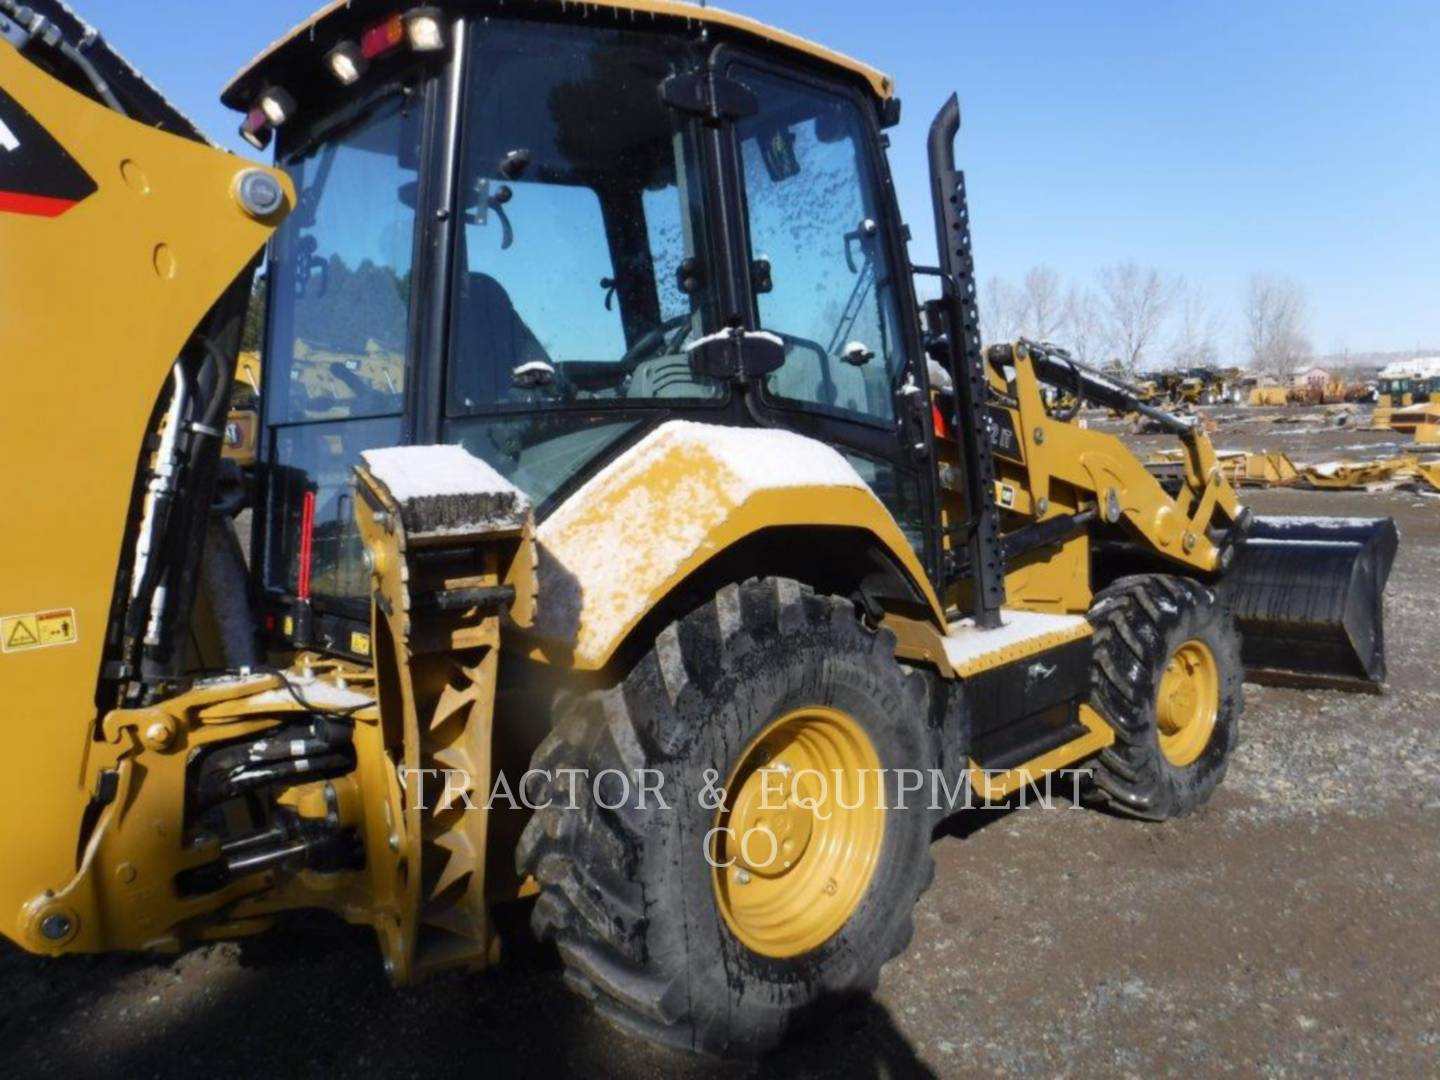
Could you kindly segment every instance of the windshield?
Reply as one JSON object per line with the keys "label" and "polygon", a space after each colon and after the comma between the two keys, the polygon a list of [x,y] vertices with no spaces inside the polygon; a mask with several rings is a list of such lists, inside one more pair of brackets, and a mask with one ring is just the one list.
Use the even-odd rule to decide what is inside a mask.
{"label": "windshield", "polygon": [[659,84],[683,66],[683,46],[651,35],[532,24],[481,27],[475,38],[468,67],[461,179],[463,210],[453,289],[447,417],[460,418],[493,411],[616,408],[682,399],[709,401],[722,397],[723,384],[692,374],[685,346],[704,335],[713,317],[696,150],[690,125],[660,101]]}

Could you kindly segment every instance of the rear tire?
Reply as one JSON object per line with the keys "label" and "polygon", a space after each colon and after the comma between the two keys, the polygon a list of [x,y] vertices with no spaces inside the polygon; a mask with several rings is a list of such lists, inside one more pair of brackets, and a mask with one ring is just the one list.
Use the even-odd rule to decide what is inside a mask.
{"label": "rear tire", "polygon": [[1232,619],[1212,590],[1184,577],[1154,574],[1122,578],[1096,595],[1088,617],[1095,629],[1091,704],[1116,730],[1116,743],[1099,754],[1090,783],[1091,801],[1126,815],[1157,821],[1183,816],[1207,802],[1223,778],[1238,740],[1243,705],[1240,637]]}
{"label": "rear tire", "polygon": [[[558,770],[658,769],[669,810],[639,807],[634,794],[614,811],[617,795],[577,783],[577,800],[559,783],[548,784],[555,805],[536,811],[520,842],[516,863],[542,885],[531,923],[539,937],[554,939],[565,965],[567,981],[612,1021],[649,1039],[713,1055],[750,1056],[766,1051],[823,1001],[875,989],[882,964],[903,951],[912,937],[912,906],[934,876],[929,844],[933,821],[925,791],[898,797],[895,769],[927,769],[936,763],[936,741],[927,720],[927,683],[895,661],[893,635],[865,630],[849,602],[821,595],[787,579],[762,579],[722,588],[715,599],[668,626],[617,686],[576,695],[562,708],[558,725],[534,755],[533,767],[555,776]],[[883,828],[870,849],[869,878],[838,931],[798,955],[764,955],[743,943],[729,922],[705,844],[718,812],[700,800],[708,784],[722,784],[781,718],[810,709],[849,717],[885,773]]]}

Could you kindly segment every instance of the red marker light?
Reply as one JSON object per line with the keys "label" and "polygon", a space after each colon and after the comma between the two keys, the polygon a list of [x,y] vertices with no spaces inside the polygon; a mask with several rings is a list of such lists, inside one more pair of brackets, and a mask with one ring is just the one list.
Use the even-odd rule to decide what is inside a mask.
{"label": "red marker light", "polygon": [[310,597],[315,500],[315,492],[307,491],[303,495],[300,546],[298,558],[297,589],[297,598],[302,601],[308,601]]}
{"label": "red marker light", "polygon": [[938,405],[932,403],[932,416],[934,432],[937,437],[947,437],[946,427],[943,415]]}
{"label": "red marker light", "polygon": [[405,41],[405,31],[404,20],[400,14],[396,14],[366,30],[361,39],[361,52],[364,59],[369,61],[386,54],[399,47]]}
{"label": "red marker light", "polygon": [[265,112],[257,106],[252,108],[240,126],[239,133],[246,142],[257,150],[264,150],[271,140],[271,128]]}

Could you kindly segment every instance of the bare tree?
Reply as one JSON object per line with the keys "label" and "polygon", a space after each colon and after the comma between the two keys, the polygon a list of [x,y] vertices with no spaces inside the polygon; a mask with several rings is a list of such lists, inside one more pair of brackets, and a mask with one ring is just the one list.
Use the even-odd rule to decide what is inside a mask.
{"label": "bare tree", "polygon": [[1244,330],[1252,368],[1288,381],[1311,354],[1311,345],[1305,333],[1305,294],[1299,283],[1288,277],[1253,273],[1248,283],[1244,308]]}
{"label": "bare tree", "polygon": [[1037,341],[1048,342],[1055,338],[1064,324],[1064,314],[1059,275],[1051,266],[1041,265],[1033,268],[1025,275],[1021,297],[1022,311],[1021,329],[1024,336]]}
{"label": "bare tree", "polygon": [[1060,332],[1064,343],[1079,362],[1095,366],[1103,360],[1103,331],[1097,298],[1091,290],[1072,286],[1067,292],[1063,307],[1063,324]]}
{"label": "bare tree", "polygon": [[1021,292],[1002,278],[992,275],[985,283],[980,293],[980,305],[983,340],[988,344],[1012,341],[1022,335],[1025,307],[1024,298]]}
{"label": "bare tree", "polygon": [[1101,268],[1097,274],[1102,296],[1102,316],[1108,343],[1124,369],[1132,373],[1140,369],[1148,358],[1160,333],[1171,302],[1171,289],[1159,270],[1129,260]]}
{"label": "bare tree", "polygon": [[1177,304],[1175,336],[1170,349],[1170,362],[1178,368],[1217,367],[1219,359],[1219,341],[1222,329],[1218,315],[1210,309],[1199,286],[1191,287],[1181,278],[1175,285]]}

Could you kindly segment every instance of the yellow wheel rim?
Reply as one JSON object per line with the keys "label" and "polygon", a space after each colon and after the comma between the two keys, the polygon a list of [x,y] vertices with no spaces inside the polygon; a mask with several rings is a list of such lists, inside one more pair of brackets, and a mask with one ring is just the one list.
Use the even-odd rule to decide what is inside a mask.
{"label": "yellow wheel rim", "polygon": [[867,734],[853,718],[833,708],[811,706],[788,713],[766,727],[747,747],[724,785],[728,797],[718,812],[710,854],[716,904],[734,937],[755,953],[778,958],[797,956],[820,946],[844,926],[864,897],[878,861],[885,829],[885,792],[879,758]]}
{"label": "yellow wheel rim", "polygon": [[1184,767],[1195,761],[1208,745],[1217,719],[1219,703],[1219,670],[1213,654],[1208,646],[1198,639],[1190,639],[1179,646],[1168,662],[1160,683],[1156,707],[1159,742],[1162,753],[1174,765]]}

